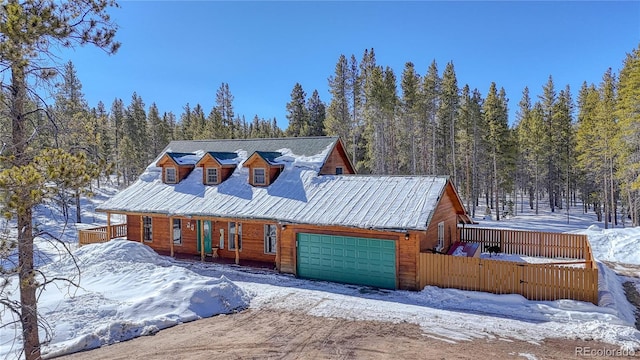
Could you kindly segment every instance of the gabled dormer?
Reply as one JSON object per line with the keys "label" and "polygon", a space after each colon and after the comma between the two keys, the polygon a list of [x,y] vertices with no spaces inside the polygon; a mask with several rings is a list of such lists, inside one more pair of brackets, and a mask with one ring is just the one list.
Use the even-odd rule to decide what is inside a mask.
{"label": "gabled dormer", "polygon": [[275,159],[283,155],[278,152],[271,152],[255,151],[245,162],[243,166],[249,169],[249,183],[253,186],[268,186],[274,182],[284,167],[284,165],[276,162]]}
{"label": "gabled dormer", "polygon": [[236,168],[238,163],[237,159],[238,155],[233,152],[208,152],[196,163],[196,167],[201,167],[203,170],[203,184],[208,185],[218,185],[227,179],[233,172]]}
{"label": "gabled dormer", "polygon": [[352,174],[356,174],[356,171],[346,152],[342,142],[339,138],[333,146],[330,152],[327,156],[324,163],[319,172],[320,175],[333,175]]}
{"label": "gabled dormer", "polygon": [[167,152],[157,161],[156,165],[162,168],[162,181],[167,184],[176,184],[183,180],[194,168],[195,164],[197,161],[196,155],[192,153],[187,153]]}

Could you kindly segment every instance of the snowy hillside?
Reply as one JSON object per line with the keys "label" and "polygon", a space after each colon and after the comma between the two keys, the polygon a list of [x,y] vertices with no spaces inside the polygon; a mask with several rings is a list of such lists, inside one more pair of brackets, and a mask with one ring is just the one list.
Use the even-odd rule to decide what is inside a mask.
{"label": "snowy hillside", "polygon": [[[601,263],[600,306],[572,300],[546,301],[530,301],[518,295],[501,295],[428,287],[419,292],[378,290],[365,287],[304,280],[272,272],[234,266],[176,260],[160,256],[140,243],[121,241],[86,246],[74,252],[80,273],[71,258],[42,236],[37,242],[43,272],[52,276],[72,277],[82,287],[51,286],[43,293],[39,305],[40,315],[52,327],[51,342],[44,346],[43,353],[50,357],[92,348],[148,334],[179,323],[247,308],[258,310],[276,309],[302,312],[310,315],[349,319],[415,323],[421,327],[425,335],[448,342],[481,338],[515,339],[538,343],[547,338],[598,340],[628,349],[640,349],[640,332],[634,328],[634,307],[626,300],[621,283],[626,280],[640,284],[639,278],[622,278]],[[632,264],[640,264],[640,229],[603,229],[593,226],[592,215],[574,214],[566,225],[566,214],[542,213],[536,216],[529,213],[500,222],[482,221],[480,226],[490,226],[548,231],[573,231],[588,234],[597,259]],[[20,347],[19,330],[14,326],[0,328],[0,358],[15,358]],[[37,220],[41,228],[60,233],[63,223],[57,213],[45,207],[39,209]],[[114,192],[108,189],[85,203],[84,220],[104,224],[104,219],[89,210]],[[66,231],[62,237],[65,241],[74,242],[75,229]],[[14,319],[6,311],[0,315],[2,324],[7,324]]]}

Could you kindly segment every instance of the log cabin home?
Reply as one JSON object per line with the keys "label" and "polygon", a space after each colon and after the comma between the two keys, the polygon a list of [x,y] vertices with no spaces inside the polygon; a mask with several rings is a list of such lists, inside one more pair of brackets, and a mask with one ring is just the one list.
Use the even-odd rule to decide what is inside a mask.
{"label": "log cabin home", "polygon": [[445,253],[458,238],[457,223],[470,220],[450,178],[443,176],[409,176],[357,175],[339,137],[301,137],[297,138],[189,141],[172,141],[136,182],[103,204],[98,210],[106,212],[109,226],[111,214],[126,214],[126,236],[129,240],[142,242],[162,254],[199,256],[204,261],[208,256],[235,259],[237,264],[246,261],[270,263],[278,271],[306,278],[365,285],[383,288],[419,290],[418,265],[420,252]]}

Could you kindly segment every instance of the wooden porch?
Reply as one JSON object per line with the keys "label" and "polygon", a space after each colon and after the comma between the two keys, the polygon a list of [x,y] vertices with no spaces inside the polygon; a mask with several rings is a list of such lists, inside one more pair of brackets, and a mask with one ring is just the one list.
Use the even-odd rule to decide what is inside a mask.
{"label": "wooden porch", "polygon": [[127,236],[127,224],[116,224],[114,225],[104,226],[88,229],[78,230],[78,243],[80,247],[86,245],[96,243],[103,243],[113,239]]}

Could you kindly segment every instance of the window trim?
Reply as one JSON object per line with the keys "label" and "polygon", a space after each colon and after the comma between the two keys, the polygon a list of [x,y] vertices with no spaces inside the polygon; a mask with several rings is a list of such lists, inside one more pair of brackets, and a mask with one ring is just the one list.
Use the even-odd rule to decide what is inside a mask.
{"label": "window trim", "polygon": [[[343,175],[344,173],[344,168],[341,166],[336,166],[335,171],[336,175]],[[340,169],[340,171],[337,170]]]}
{"label": "window trim", "polygon": [[[242,223],[236,222],[229,222],[228,227],[228,247],[227,247],[229,251],[235,251],[236,249],[234,245],[234,238],[236,229],[239,228],[238,237],[238,250],[242,252]],[[232,223],[233,225],[233,232],[232,229]]]}
{"label": "window trim", "polygon": [[442,221],[438,223],[438,242],[436,247],[436,251],[442,251],[444,248],[445,227],[445,223],[446,222]]}
{"label": "window trim", "polygon": [[[182,220],[174,218],[172,224],[172,236],[173,244],[178,246],[182,246],[183,244]],[[176,230],[179,230],[179,237],[177,240],[176,237]],[[176,225],[177,223],[178,227],[176,229]]]}
{"label": "window trim", "polygon": [[[277,252],[277,245],[278,241],[277,234],[277,225],[275,224],[265,224],[264,227],[264,254],[271,255],[275,255]],[[271,243],[269,240],[271,236],[270,235],[270,231],[272,227],[275,230],[273,247],[274,247],[270,252],[268,248]]]}
{"label": "window trim", "polygon": [[[266,168],[254,168],[252,169],[253,177],[253,184],[256,185],[267,185],[267,173]],[[259,171],[257,170],[262,170],[263,172],[262,179],[263,177],[263,182],[259,182],[256,180],[257,176],[256,171]]]}
{"label": "window trim", "polygon": [[142,216],[143,236],[143,241],[146,242],[153,242],[153,218],[149,216]]}
{"label": "window trim", "polygon": [[[205,168],[205,178],[206,182],[205,183],[209,185],[214,185],[219,183],[219,171],[217,167],[209,167]],[[210,181],[210,176],[209,171],[211,170],[215,171],[215,179],[214,181]]]}
{"label": "window trim", "polygon": [[[174,167],[165,167],[165,183],[171,184],[175,184],[179,181],[177,181],[178,177],[178,172],[176,168]],[[173,181],[170,181],[169,178],[169,170],[172,170],[173,172],[173,177],[174,177]]]}

